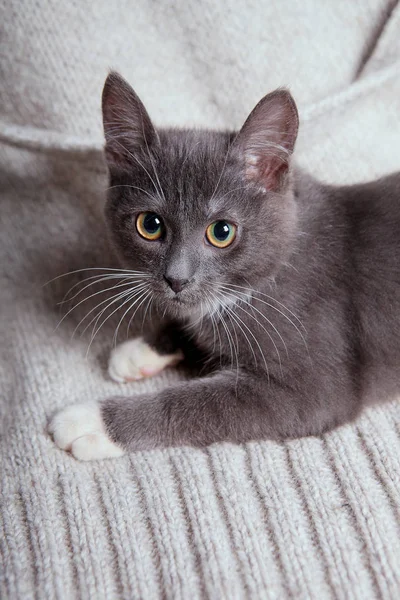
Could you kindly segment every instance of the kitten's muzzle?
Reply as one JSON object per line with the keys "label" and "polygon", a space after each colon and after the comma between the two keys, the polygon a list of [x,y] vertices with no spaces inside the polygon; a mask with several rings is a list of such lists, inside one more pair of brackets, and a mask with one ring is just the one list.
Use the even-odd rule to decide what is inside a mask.
{"label": "kitten's muzzle", "polygon": [[177,293],[181,292],[184,288],[190,281],[189,279],[177,278],[168,277],[164,275],[164,278],[167,283],[172,290],[173,292]]}

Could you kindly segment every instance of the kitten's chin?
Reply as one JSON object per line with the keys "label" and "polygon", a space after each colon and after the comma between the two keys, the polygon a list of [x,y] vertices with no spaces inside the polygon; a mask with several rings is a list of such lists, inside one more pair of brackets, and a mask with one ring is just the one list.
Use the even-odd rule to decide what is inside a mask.
{"label": "kitten's chin", "polygon": [[170,299],[165,303],[161,304],[160,309],[161,314],[167,314],[170,318],[181,319],[187,319],[197,315],[201,311],[199,303],[191,302],[182,299],[178,296]]}

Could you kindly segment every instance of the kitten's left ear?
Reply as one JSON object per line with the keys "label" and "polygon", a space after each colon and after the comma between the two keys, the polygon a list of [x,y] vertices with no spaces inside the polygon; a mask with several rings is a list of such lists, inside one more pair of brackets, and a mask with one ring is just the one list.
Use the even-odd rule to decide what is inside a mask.
{"label": "kitten's left ear", "polygon": [[245,171],[245,177],[258,183],[267,190],[277,191],[283,183],[289,166],[289,160],[294,148],[297,136],[299,124],[299,119],[296,105],[289,91],[285,89],[278,89],[265,97],[258,103],[245,122],[235,141],[235,145],[244,159]]}

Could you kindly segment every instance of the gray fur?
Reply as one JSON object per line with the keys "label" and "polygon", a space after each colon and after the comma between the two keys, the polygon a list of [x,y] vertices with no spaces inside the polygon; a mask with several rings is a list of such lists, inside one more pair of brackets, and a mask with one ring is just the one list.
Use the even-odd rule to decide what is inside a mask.
{"label": "gray fur", "polygon": [[[155,335],[148,333],[148,340],[161,354],[181,346],[189,364],[200,366],[201,375],[150,396],[108,399],[102,403],[102,414],[112,440],[131,450],[186,444],[200,446],[219,441],[243,442],[265,438],[276,439],[320,434],[355,418],[365,404],[383,400],[400,391],[400,265],[400,173],[372,183],[342,188],[323,185],[289,165],[298,129],[297,110],[289,93],[283,89],[267,96],[258,104],[239,133],[181,130],[156,130],[138,97],[117,74],[109,75],[103,99],[107,157],[111,179],[106,215],[114,243],[124,266],[151,273],[154,302],[165,315],[163,328]],[[204,234],[207,225],[219,217],[238,224],[237,240],[223,251],[206,244]],[[156,211],[166,222],[167,233],[163,241],[147,242],[136,233],[135,218],[140,211]],[[216,313],[189,328],[212,293],[222,307],[224,324]],[[176,295],[168,285],[165,276],[191,281]]]}

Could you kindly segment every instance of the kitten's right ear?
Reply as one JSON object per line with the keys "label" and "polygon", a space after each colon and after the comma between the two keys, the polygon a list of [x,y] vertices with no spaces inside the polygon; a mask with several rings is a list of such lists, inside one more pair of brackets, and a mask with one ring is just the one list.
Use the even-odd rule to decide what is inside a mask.
{"label": "kitten's right ear", "polygon": [[102,104],[103,124],[106,143],[105,148],[106,159],[109,166],[135,163],[135,155],[143,148],[150,147],[157,139],[157,133],[143,104],[129,84],[117,72],[111,72],[106,79],[102,96]]}

